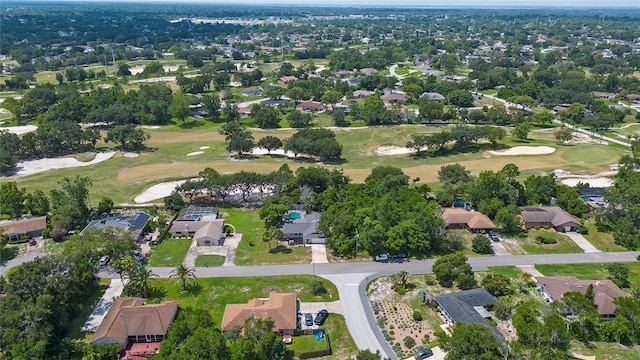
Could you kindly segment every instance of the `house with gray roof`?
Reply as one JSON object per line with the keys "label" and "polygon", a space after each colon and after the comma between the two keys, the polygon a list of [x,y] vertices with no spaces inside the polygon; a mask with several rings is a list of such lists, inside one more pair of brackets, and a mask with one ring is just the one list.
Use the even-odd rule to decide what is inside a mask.
{"label": "house with gray roof", "polygon": [[503,336],[493,327],[488,323],[486,319],[491,317],[490,313],[485,309],[485,306],[492,305],[496,302],[496,298],[483,288],[479,288],[436,296],[435,300],[438,304],[446,321],[452,325],[458,322],[466,324],[477,324],[489,328],[492,332],[495,339],[500,342],[505,342]]}
{"label": "house with gray roof", "polygon": [[442,94],[435,92],[426,92],[422,94],[421,93],[420,98],[426,98],[431,101],[440,101],[440,102],[445,100],[445,98]]}
{"label": "house with gray roof", "polygon": [[95,220],[91,221],[81,232],[82,234],[89,229],[94,228],[99,229],[111,227],[112,228],[119,228],[128,232],[138,241],[142,240],[144,234],[144,230],[151,217],[150,215],[143,212],[137,212],[130,216],[110,216],[103,219]]}
{"label": "house with gray roof", "polygon": [[285,214],[282,227],[281,228],[283,235],[283,240],[287,240],[294,243],[315,243],[326,243],[326,240],[322,234],[318,233],[318,228],[320,217],[320,213],[315,212],[309,213],[303,210],[293,210]]}
{"label": "house with gray roof", "polygon": [[580,228],[581,224],[571,215],[563,209],[559,207],[538,207],[529,206],[521,208],[521,215],[527,228],[538,226],[543,227],[547,226],[553,228],[557,231],[568,232],[574,231]]}
{"label": "house with gray roof", "polygon": [[219,210],[215,207],[205,207],[190,205],[181,212],[173,222],[171,228],[171,234],[173,238],[186,237],[190,237],[196,240],[197,246],[208,246],[212,245],[223,246],[226,237],[224,230],[225,225],[223,219],[218,219]]}

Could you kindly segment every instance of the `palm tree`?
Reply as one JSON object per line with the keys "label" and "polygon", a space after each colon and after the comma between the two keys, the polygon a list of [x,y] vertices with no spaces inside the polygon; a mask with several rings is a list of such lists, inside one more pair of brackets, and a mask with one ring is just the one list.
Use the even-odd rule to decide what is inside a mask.
{"label": "palm tree", "polygon": [[182,264],[180,264],[172,271],[170,277],[180,281],[182,288],[182,292],[186,291],[186,281],[190,278],[197,279],[195,275],[195,269],[189,268]]}
{"label": "palm tree", "polygon": [[151,279],[159,277],[154,273],[149,267],[145,265],[146,266],[141,266],[136,269],[132,275],[131,282],[133,288],[141,292],[143,297],[148,297],[149,291],[149,283]]}

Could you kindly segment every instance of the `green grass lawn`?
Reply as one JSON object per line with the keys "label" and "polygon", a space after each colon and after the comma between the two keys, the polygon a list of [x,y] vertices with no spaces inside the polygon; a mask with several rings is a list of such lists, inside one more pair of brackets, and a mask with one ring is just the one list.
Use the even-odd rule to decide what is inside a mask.
{"label": "green grass lawn", "polygon": [[[518,241],[523,250],[529,254],[550,254],[573,253],[581,253],[584,251],[574,243],[571,239],[564,235],[546,230],[538,230],[530,229],[527,237]],[[546,244],[536,243],[535,239],[537,234],[541,232],[554,233],[557,243],[553,244]]]}
{"label": "green grass lawn", "polygon": [[192,241],[191,239],[166,239],[157,246],[153,248],[149,260],[149,265],[153,267],[173,267],[181,265],[188,251]]}
{"label": "green grass lawn", "polygon": [[[585,280],[594,279],[604,279],[608,278],[609,274],[607,270],[607,263],[603,263],[599,264],[568,264],[558,265],[550,264],[536,265],[536,269],[546,276],[575,276],[579,279]],[[636,263],[627,263],[629,270],[629,283],[634,284],[640,280],[640,262]]]}
{"label": "green grass lawn", "polygon": [[16,245],[8,245],[4,247],[0,250],[0,262],[4,262],[15,258],[21,253],[20,249],[21,250],[20,246],[24,244],[18,244]]}
{"label": "green grass lawn", "polygon": [[596,225],[594,220],[590,219],[584,224],[588,229],[588,234],[583,235],[587,240],[599,250],[609,252],[623,251],[627,251],[628,249],[615,243],[615,241],[612,234],[609,233],[599,232]]}
{"label": "green grass lawn", "polygon": [[314,335],[303,335],[294,337],[292,343],[286,346],[288,350],[293,350],[302,353],[307,352],[324,350],[326,347],[326,342],[323,338],[321,341],[316,340]]}
{"label": "green grass lawn", "polygon": [[246,209],[223,209],[222,211],[226,223],[232,224],[236,227],[236,231],[242,234],[242,240],[238,247],[235,261],[236,265],[255,265],[305,263],[311,263],[311,248],[302,246],[295,246],[287,248],[280,246],[278,251],[270,250],[270,245],[261,239],[264,228],[264,223],[259,217],[257,211]]}
{"label": "green grass lawn", "polygon": [[323,326],[329,335],[332,349],[332,355],[318,358],[324,360],[338,360],[349,359],[353,355],[357,354],[358,350],[349,332],[344,319],[342,315],[331,313]]}
{"label": "green grass lawn", "polygon": [[519,280],[520,278],[520,274],[522,274],[522,271],[515,266],[489,266],[488,268],[488,272],[496,274],[498,274],[506,276],[512,279]]}
{"label": "green grass lawn", "polygon": [[[226,304],[245,303],[252,298],[267,298],[271,292],[296,292],[299,299],[304,302],[333,301],[340,299],[336,288],[330,281],[317,277],[315,278],[322,281],[328,292],[317,297],[311,293],[311,283],[314,276],[308,275],[301,275],[297,276],[259,277],[219,278],[202,278],[188,281],[189,290],[182,294],[180,284],[173,279],[154,279],[151,283],[154,288],[152,296],[166,300],[177,300],[181,307],[192,307],[198,309],[204,309],[210,312],[217,324],[221,323]],[[332,313],[329,318],[333,317]]]}
{"label": "green grass lawn", "polygon": [[590,342],[587,344],[577,341],[571,341],[570,352],[575,352],[584,355],[595,355],[597,359],[620,360],[633,360],[640,359],[640,348],[631,346],[625,346],[621,344],[600,342]]}
{"label": "green grass lawn", "polygon": [[220,266],[224,264],[226,258],[224,256],[216,255],[201,255],[197,257],[196,262],[196,267],[213,267]]}

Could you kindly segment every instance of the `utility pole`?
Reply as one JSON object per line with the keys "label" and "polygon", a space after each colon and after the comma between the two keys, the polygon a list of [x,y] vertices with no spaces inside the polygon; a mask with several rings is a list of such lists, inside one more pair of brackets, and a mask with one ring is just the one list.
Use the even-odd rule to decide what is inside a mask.
{"label": "utility pole", "polygon": [[115,77],[114,84],[118,85],[117,84],[117,72],[116,67],[115,56],[113,50],[113,48],[111,48],[111,50],[113,63],[114,79]]}

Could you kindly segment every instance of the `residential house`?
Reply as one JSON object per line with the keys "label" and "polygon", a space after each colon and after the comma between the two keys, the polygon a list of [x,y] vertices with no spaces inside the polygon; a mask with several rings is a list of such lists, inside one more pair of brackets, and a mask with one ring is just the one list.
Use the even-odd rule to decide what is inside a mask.
{"label": "residential house", "polygon": [[370,96],[374,94],[374,92],[366,90],[356,90],[358,91],[354,91],[353,94],[354,98],[359,99],[364,98]]}
{"label": "residential house", "polygon": [[436,296],[435,299],[441,310],[443,317],[447,323],[454,324],[459,322],[466,324],[477,324],[489,328],[492,332],[495,339],[500,342],[505,341],[501,334],[484,319],[491,317],[490,313],[485,309],[485,306],[493,305],[496,301],[495,297],[483,288],[475,288],[477,289],[468,290]]}
{"label": "residential house", "polygon": [[401,94],[393,93],[389,93],[391,94],[386,94],[381,96],[382,101],[386,104],[392,104],[399,103],[403,104],[407,102],[407,99],[405,95]]}
{"label": "residential house", "polygon": [[318,229],[320,214],[315,212],[313,213],[308,213],[303,210],[295,210],[293,211],[289,211],[284,217],[281,229],[283,234],[283,239],[295,244],[296,243],[316,244],[319,243],[323,244],[326,243],[326,239],[322,234],[318,233]]}
{"label": "residential house", "polygon": [[176,315],[178,307],[178,301],[164,301],[158,304],[145,304],[144,299],[127,297],[123,298],[117,297],[104,319],[90,340],[93,345],[106,344],[119,344],[126,348],[129,343],[155,343],[159,344],[165,337],[169,326],[173,321]]}
{"label": "residential house", "polygon": [[556,113],[567,110],[567,107],[562,106],[558,105],[554,107],[553,108],[552,110]]}
{"label": "residential house", "polygon": [[372,75],[377,73],[378,71],[376,69],[372,68],[363,68],[359,70],[362,73],[366,75]]}
{"label": "residential house", "polygon": [[593,288],[594,298],[593,303],[599,313],[604,317],[609,318],[614,317],[617,307],[613,302],[615,298],[629,296],[624,292],[614,283],[610,280],[580,280],[573,276],[555,276],[543,277],[535,277],[538,289],[548,302],[560,302],[565,293],[570,292],[578,292],[585,294],[590,284]]}
{"label": "residential house", "polygon": [[640,94],[628,94],[624,97],[628,100],[634,102],[640,103]]}
{"label": "residential house", "polygon": [[95,220],[91,221],[81,232],[82,234],[89,229],[93,228],[95,229],[110,228],[119,228],[131,234],[133,238],[138,241],[142,240],[146,226],[151,217],[150,215],[143,212],[137,212],[130,216],[110,216],[103,219]]}
{"label": "residential house", "polygon": [[251,109],[247,107],[243,107],[241,108],[237,108],[238,114],[239,114],[241,118],[247,118],[249,117],[251,113]]}
{"label": "residential house", "polygon": [[421,93],[420,98],[426,97],[428,100],[433,101],[438,101],[440,102],[445,101],[445,97],[441,94],[436,92],[426,92],[422,94]]}
{"label": "residential house", "polygon": [[218,209],[214,207],[203,207],[191,205],[181,211],[178,217],[173,222],[170,230],[172,237],[191,237],[196,240],[197,246],[206,246],[215,245],[222,246],[225,240],[224,223],[224,219],[218,219]]}
{"label": "residential house", "polygon": [[609,204],[604,197],[605,188],[601,187],[594,188],[590,187],[588,188],[581,188],[577,190],[579,196],[590,208],[594,210],[600,208],[605,207]]}
{"label": "residential house", "polygon": [[313,101],[307,101],[300,103],[296,108],[297,110],[307,112],[320,112],[324,110],[324,106],[319,102]]}
{"label": "residential house", "polygon": [[278,82],[279,84],[284,85],[288,84],[288,83],[296,80],[298,79],[294,76],[284,76],[280,78],[279,77]]}
{"label": "residential house", "polygon": [[359,85],[360,81],[360,79],[358,78],[348,78],[350,79],[346,79],[348,86],[353,87],[357,87]]}
{"label": "residential house", "polygon": [[241,96],[245,97],[256,96],[261,96],[263,92],[262,88],[258,87],[259,88],[249,88],[245,89],[241,92]]}
{"label": "residential house", "polygon": [[484,230],[495,230],[495,224],[484,214],[480,212],[457,207],[455,208],[444,208],[443,210],[442,217],[445,223],[445,227],[449,229],[460,228],[464,228],[475,233]]}
{"label": "residential house", "polygon": [[592,91],[592,97],[597,99],[601,99],[612,100],[615,98],[616,94],[608,92],[598,92],[594,91],[593,93]]}
{"label": "residential house", "polygon": [[273,331],[281,335],[293,335],[298,323],[297,318],[297,298],[295,293],[271,293],[268,299],[255,298],[250,300],[245,304],[227,304],[224,313],[221,325],[221,330],[226,331],[231,330],[236,327],[244,325],[245,321],[253,318],[262,320],[271,319],[274,323]]}
{"label": "residential house", "polygon": [[46,222],[46,216],[39,216],[41,217],[22,218],[18,220],[0,222],[0,227],[3,231],[1,232],[11,240],[18,240],[25,235],[33,238],[41,235],[42,231],[47,227]]}
{"label": "residential house", "polygon": [[538,207],[529,206],[521,208],[521,215],[527,228],[538,226],[543,227],[548,226],[553,228],[557,231],[566,232],[574,231],[580,228],[581,224],[571,215],[560,207]]}

